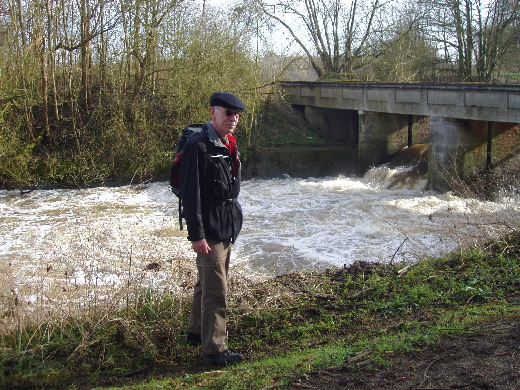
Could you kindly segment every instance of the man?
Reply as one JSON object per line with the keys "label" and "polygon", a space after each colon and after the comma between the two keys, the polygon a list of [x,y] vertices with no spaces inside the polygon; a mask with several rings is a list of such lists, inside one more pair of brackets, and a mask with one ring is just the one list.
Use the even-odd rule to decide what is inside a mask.
{"label": "man", "polygon": [[226,345],[226,307],[227,279],[232,245],[235,241],[242,227],[242,211],[237,199],[240,189],[240,162],[235,138],[232,134],[245,107],[238,97],[228,92],[215,92],[210,99],[210,108],[211,120],[204,124],[201,132],[195,133],[189,138],[183,150],[180,177],[180,190],[188,232],[188,238],[197,257],[198,280],[194,290],[192,307],[188,332],[188,342],[192,345],[202,345],[203,363],[210,365],[224,365],[236,363],[242,360],[241,354],[231,352]]}

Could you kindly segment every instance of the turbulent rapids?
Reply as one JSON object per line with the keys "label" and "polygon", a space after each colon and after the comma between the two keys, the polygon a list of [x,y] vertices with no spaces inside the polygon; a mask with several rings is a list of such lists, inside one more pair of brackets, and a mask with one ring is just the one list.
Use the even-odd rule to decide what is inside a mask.
{"label": "turbulent rapids", "polygon": [[[516,225],[519,214],[518,198],[504,198],[491,203],[426,191],[424,177],[417,175],[410,181],[411,168],[383,166],[373,169],[362,178],[334,177],[299,179],[287,177],[280,179],[255,179],[244,181],[240,199],[245,215],[244,227],[235,247],[232,272],[246,278],[265,278],[297,270],[310,270],[345,265],[358,260],[385,262],[414,261],[422,257],[439,255],[465,244],[470,244],[503,232],[503,227]],[[178,229],[176,199],[165,182],[144,185],[68,190],[34,191],[22,196],[17,192],[0,191],[0,207],[2,219],[0,241],[0,282],[4,291],[8,291],[28,304],[52,303],[65,297],[69,303],[102,300],[122,286],[147,287],[183,292],[193,276],[193,257],[184,232]]]}

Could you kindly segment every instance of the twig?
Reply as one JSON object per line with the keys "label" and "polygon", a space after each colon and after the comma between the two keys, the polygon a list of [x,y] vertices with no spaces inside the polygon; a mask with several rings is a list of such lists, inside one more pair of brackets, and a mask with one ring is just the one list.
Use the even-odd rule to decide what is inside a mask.
{"label": "twig", "polygon": [[[428,365],[424,371],[423,376],[424,379],[423,380],[420,385],[421,386],[423,385],[427,378],[430,378],[427,376],[427,372],[428,370],[431,366],[432,365],[439,360],[443,359],[441,358],[437,358],[432,361]],[[418,390],[420,389],[415,389]]]}
{"label": "twig", "polygon": [[408,238],[407,236],[399,246],[393,255],[390,261],[390,265],[393,265],[393,261],[395,257],[401,248],[408,239]]}

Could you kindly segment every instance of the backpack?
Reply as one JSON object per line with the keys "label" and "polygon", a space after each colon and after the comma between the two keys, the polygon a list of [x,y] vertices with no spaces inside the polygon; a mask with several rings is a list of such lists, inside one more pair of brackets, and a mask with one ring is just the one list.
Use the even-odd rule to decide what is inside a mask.
{"label": "backpack", "polygon": [[182,221],[183,215],[182,204],[180,194],[180,174],[182,159],[182,155],[184,147],[189,138],[194,134],[202,131],[203,125],[201,124],[193,124],[183,129],[182,134],[177,140],[174,145],[175,150],[175,154],[171,169],[170,176],[170,184],[172,191],[178,198],[179,203],[178,207],[179,221],[180,230],[183,230],[183,226]]}

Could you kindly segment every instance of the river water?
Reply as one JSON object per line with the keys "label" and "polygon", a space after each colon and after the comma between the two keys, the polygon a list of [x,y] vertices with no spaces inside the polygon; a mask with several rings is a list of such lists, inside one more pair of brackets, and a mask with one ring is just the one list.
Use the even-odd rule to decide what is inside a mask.
{"label": "river water", "polygon": [[[299,179],[287,177],[280,179],[255,179],[244,181],[240,198],[245,217],[244,227],[235,247],[231,273],[249,279],[270,277],[297,270],[311,270],[347,265],[355,261],[412,262],[422,257],[440,255],[458,247],[508,230],[503,226],[518,226],[520,206],[519,197],[504,197],[494,202],[486,202],[426,191],[424,179],[404,183],[397,188],[387,189],[389,183],[409,168],[373,168],[363,178],[335,177]],[[81,303],[111,298],[122,287],[151,287],[174,291],[189,291],[194,279],[193,257],[184,231],[179,231],[177,219],[177,201],[166,182],[139,185],[68,190],[64,189],[35,191],[22,195],[18,192],[0,191],[0,273],[1,299],[21,300],[28,305],[56,305],[63,301]]]}

